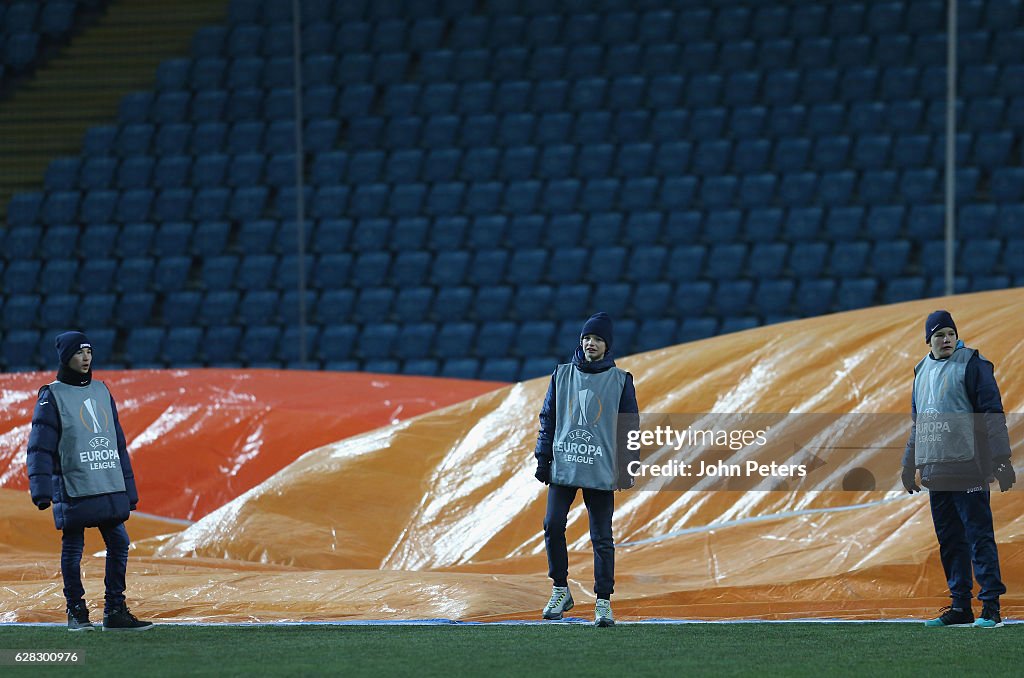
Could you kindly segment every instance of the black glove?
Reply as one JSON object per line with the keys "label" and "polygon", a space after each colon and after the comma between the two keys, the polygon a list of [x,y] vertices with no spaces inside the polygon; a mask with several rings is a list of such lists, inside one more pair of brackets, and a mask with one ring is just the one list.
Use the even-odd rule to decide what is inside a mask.
{"label": "black glove", "polygon": [[1008,490],[1016,483],[1016,477],[1014,469],[1012,465],[1008,459],[1003,459],[998,463],[993,472],[1002,493]]}
{"label": "black glove", "polygon": [[550,463],[538,463],[537,468],[534,475],[536,479],[546,485],[549,485],[551,481],[551,467]]}
{"label": "black glove", "polygon": [[904,467],[901,476],[901,480],[904,487],[909,494],[921,491],[921,489],[918,485],[916,480],[917,472],[916,467]]}
{"label": "black glove", "polygon": [[130,511],[135,511],[137,507],[137,504],[133,503],[130,506]]}
{"label": "black glove", "polygon": [[45,500],[42,501],[39,501],[36,505],[39,510],[45,510],[49,508],[52,502]]}

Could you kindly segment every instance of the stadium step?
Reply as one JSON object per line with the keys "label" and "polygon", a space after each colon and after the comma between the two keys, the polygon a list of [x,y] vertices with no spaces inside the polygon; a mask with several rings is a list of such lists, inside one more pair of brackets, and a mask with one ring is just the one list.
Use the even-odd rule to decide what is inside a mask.
{"label": "stadium step", "polygon": [[225,18],[227,3],[207,0],[113,0],[103,16],[77,36],[0,106],[0,127],[6,131],[0,142],[0,156],[11,159],[0,172],[0,218],[5,217],[8,200],[14,192],[40,189],[46,167],[56,155],[78,155],[86,128],[115,122],[120,100],[127,92],[153,88],[157,65],[164,59],[187,55],[193,34],[200,26],[222,22]]}

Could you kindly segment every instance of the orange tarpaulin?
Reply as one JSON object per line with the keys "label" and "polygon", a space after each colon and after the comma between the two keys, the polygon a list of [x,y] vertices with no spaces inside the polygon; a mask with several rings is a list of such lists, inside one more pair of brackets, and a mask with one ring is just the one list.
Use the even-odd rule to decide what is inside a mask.
{"label": "orange tarpaulin", "polygon": [[[310,449],[426,412],[498,388],[500,384],[462,380],[414,378],[394,375],[291,371],[206,369],[188,370],[97,371],[96,377],[106,383],[115,397],[139,484],[140,510],[164,516],[192,520],[203,516],[262,481]],[[25,449],[38,388],[55,377],[47,372],[0,375],[0,395],[5,407],[0,412],[0,487],[28,489],[24,467]]]}
{"label": "orange tarpaulin", "polygon": [[[132,609],[149,618],[210,621],[447,618],[470,620],[537,618],[549,592],[542,529],[546,489],[532,477],[537,415],[548,380],[543,378],[494,390],[454,405],[324,444],[308,444],[309,452],[191,525],[128,522],[135,541],[129,576]],[[821,469],[829,488],[794,491],[626,491],[616,497],[616,592],[613,599],[617,618],[885,618],[928,615],[949,600],[925,495],[906,496],[899,484],[900,456],[910,417],[890,416],[864,434],[873,442],[866,454],[878,484],[875,491],[833,491],[848,468],[834,462]],[[926,353],[922,322],[929,311],[946,306],[955,316],[963,339],[994,362],[1007,413],[1023,410],[1021,341],[1024,294],[1010,290],[882,307],[770,326],[625,358],[618,364],[634,374],[641,411],[665,413],[863,413],[908,414],[913,365]],[[19,558],[3,568],[0,620],[63,619],[55,550],[47,554],[17,526],[44,519],[30,504],[3,499],[8,518],[2,525],[0,547]],[[1016,489],[991,496],[1004,579],[1010,592],[1003,598],[1004,616],[1024,614],[1024,495]],[[592,611],[592,558],[585,511],[579,498],[569,515],[570,581],[581,617]],[[90,558],[87,589],[94,600],[102,594],[102,563]],[[196,447],[218,432],[198,425],[187,430]],[[1016,417],[1011,417],[1011,446],[1018,449],[1024,433]],[[274,389],[283,410],[290,399],[284,389]],[[208,408],[216,408],[217,390],[211,385]],[[160,482],[176,482],[168,470]]]}

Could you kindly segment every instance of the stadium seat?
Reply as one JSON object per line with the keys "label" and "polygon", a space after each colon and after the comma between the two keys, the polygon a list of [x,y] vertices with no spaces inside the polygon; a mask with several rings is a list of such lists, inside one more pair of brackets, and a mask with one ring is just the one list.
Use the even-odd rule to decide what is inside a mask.
{"label": "stadium seat", "polygon": [[888,280],[902,275],[906,267],[912,244],[906,240],[884,240],[875,243],[870,258],[872,271],[877,278],[884,280]]}
{"label": "stadium seat", "polygon": [[786,243],[778,242],[757,242],[752,247],[747,265],[747,273],[756,278],[776,278],[782,276],[787,258],[789,254],[789,247]]}
{"label": "stadium seat", "polygon": [[760,316],[775,316],[788,314],[795,290],[796,285],[793,280],[786,278],[760,280],[752,300]]}
{"label": "stadium seat", "polygon": [[734,279],[720,281],[715,288],[713,303],[717,315],[724,317],[745,315],[753,293],[753,284],[750,280]]}
{"label": "stadium seat", "polygon": [[[138,318],[149,318],[156,301],[156,297],[152,292],[138,291],[129,291],[121,294],[116,304],[113,319],[115,324],[121,328],[130,328],[138,326]],[[124,275],[122,266],[122,276]]]}
{"label": "stadium seat", "polygon": [[123,355],[129,366],[133,368],[149,368],[162,366],[158,359],[162,352],[167,329],[160,327],[137,327],[130,330],[125,341]]}
{"label": "stadium seat", "polygon": [[799,279],[814,278],[820,275],[826,267],[829,246],[823,242],[799,242],[794,244],[791,250],[788,265],[794,276]]}
{"label": "stadium seat", "polygon": [[833,279],[827,278],[820,279],[809,278],[798,281],[794,299],[795,309],[797,313],[805,317],[822,315],[831,311],[833,307],[836,283]]}
{"label": "stadium seat", "polygon": [[703,314],[710,302],[713,286],[707,281],[701,280],[699,281],[684,281],[676,285],[672,306],[675,312],[682,318]]}

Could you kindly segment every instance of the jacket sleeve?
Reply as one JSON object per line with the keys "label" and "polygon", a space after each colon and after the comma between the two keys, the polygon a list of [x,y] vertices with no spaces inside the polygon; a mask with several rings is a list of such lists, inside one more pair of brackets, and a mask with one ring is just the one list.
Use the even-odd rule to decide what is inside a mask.
{"label": "jacket sleeve", "polygon": [[916,422],[917,416],[916,403],[912,391],[911,406],[911,413],[912,423],[910,431],[902,461],[903,468],[913,468],[916,466],[915,462],[916,440]]}
{"label": "jacket sleeve", "polygon": [[139,500],[134,474],[127,448],[126,439],[120,423],[116,405],[113,396],[111,396],[111,411],[113,416],[117,441],[117,446],[121,469],[124,479],[126,491],[131,507],[134,509]]}
{"label": "jacket sleeve", "polygon": [[633,478],[629,473],[629,463],[640,459],[639,450],[631,451],[628,446],[629,433],[640,429],[640,421],[638,405],[632,373],[626,372],[626,377],[619,403],[619,420],[617,428],[617,439],[618,473],[617,486],[621,489],[631,488],[635,482]]}
{"label": "jacket sleeve", "polygon": [[557,413],[555,379],[555,373],[553,373],[551,379],[539,417],[540,425],[535,451],[535,456],[539,465],[551,465],[553,458],[553,438],[555,430]]}
{"label": "jacket sleeve", "polygon": [[53,498],[53,483],[52,478],[56,464],[56,458],[60,433],[59,415],[48,386],[43,386],[39,391],[36,405],[34,409],[28,443],[26,465],[32,502],[37,505],[43,502],[51,502]]}
{"label": "jacket sleeve", "polygon": [[994,376],[994,365],[976,352],[967,365],[965,375],[965,385],[975,413],[982,415],[977,424],[984,427],[990,459],[995,460],[1009,459],[1011,452],[1003,407],[998,386]]}

